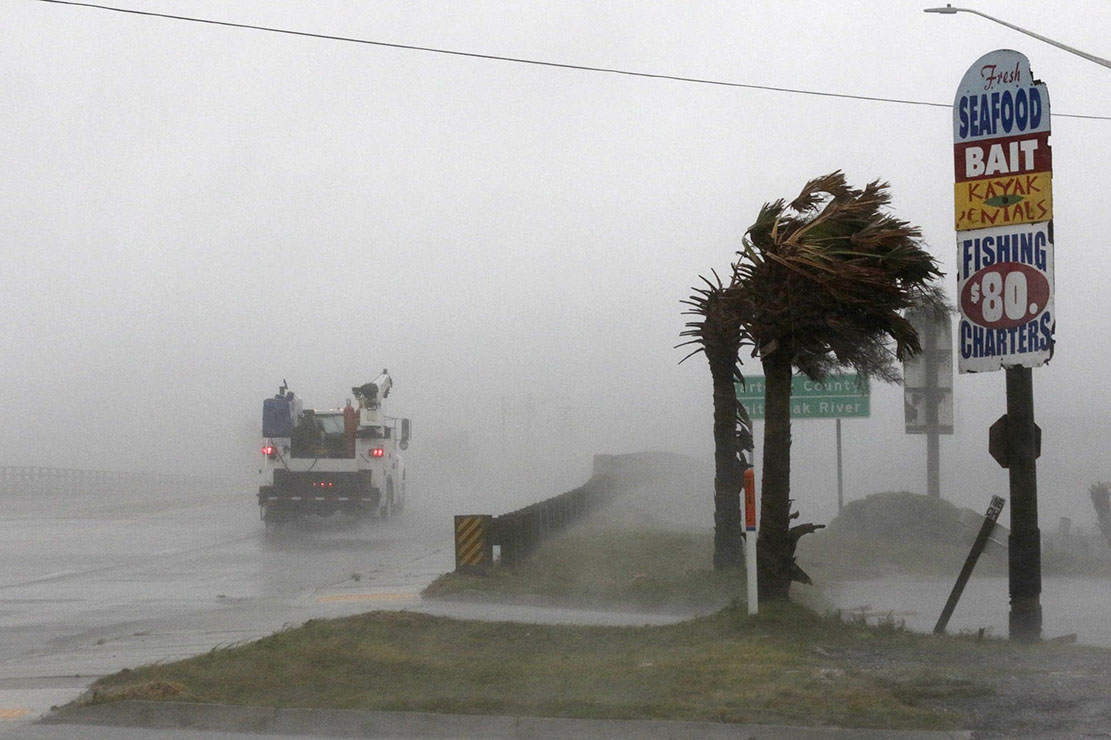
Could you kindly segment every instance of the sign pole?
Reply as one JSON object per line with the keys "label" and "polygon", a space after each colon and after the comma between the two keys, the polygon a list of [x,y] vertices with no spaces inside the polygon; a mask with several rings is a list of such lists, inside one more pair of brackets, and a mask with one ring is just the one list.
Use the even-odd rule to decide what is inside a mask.
{"label": "sign pole", "polygon": [[1009,490],[1011,501],[1011,532],[1008,545],[1008,562],[1010,605],[1009,622],[1009,637],[1015,641],[1034,642],[1041,640],[1042,612],[1040,602],[1041,580],[1040,531],[1038,527],[1036,465],[1037,448],[1033,408],[1032,370],[1027,367],[1012,366],[1005,369],[1007,410],[1006,421]]}
{"label": "sign pole", "polygon": [[926,380],[926,426],[927,448],[927,492],[929,496],[940,498],[940,480],[939,409],[940,397],[938,371],[937,337],[934,325],[931,323],[925,337],[923,351],[925,356]]}
{"label": "sign pole", "polygon": [[843,506],[843,476],[842,453],[842,440],[841,417],[836,418],[836,442],[837,464],[837,493],[838,513],[841,513]]}

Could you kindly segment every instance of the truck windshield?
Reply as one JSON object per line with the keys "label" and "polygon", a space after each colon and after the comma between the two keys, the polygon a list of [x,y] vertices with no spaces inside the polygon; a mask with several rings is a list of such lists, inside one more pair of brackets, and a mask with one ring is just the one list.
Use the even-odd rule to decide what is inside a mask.
{"label": "truck windshield", "polygon": [[342,414],[321,414],[317,413],[316,417],[321,423],[323,430],[326,435],[338,435],[342,436],[344,432],[344,419]]}
{"label": "truck windshield", "polygon": [[314,413],[306,412],[294,430],[292,438],[292,458],[321,457],[334,458],[350,457],[347,453],[344,436],[344,418],[342,413]]}

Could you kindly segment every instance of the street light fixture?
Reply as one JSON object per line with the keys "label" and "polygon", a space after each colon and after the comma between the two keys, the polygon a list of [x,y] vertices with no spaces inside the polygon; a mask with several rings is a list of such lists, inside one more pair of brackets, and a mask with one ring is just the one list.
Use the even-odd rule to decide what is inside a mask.
{"label": "street light fixture", "polygon": [[927,13],[954,14],[961,12],[970,13],[987,19],[1071,53],[1105,67],[1111,68],[1111,61],[1092,55],[1036,33],[973,9],[961,8],[948,5],[944,7],[928,8],[923,11]]}

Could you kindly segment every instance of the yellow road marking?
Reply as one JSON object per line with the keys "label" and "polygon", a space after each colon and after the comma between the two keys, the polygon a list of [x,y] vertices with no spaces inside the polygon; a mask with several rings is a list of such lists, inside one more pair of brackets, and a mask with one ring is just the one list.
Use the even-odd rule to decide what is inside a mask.
{"label": "yellow road marking", "polygon": [[16,719],[31,714],[31,710],[26,708],[7,708],[9,709],[0,708],[0,719]]}
{"label": "yellow road marking", "polygon": [[419,594],[413,593],[362,593],[358,594],[337,594],[318,597],[317,601],[321,603],[363,601],[373,601],[396,600],[410,599],[417,598]]}

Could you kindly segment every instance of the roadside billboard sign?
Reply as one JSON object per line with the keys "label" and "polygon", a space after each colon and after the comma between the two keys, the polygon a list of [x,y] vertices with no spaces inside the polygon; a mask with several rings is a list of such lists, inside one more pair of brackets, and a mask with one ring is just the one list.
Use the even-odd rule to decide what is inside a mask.
{"label": "roadside billboard sign", "polygon": [[[926,434],[930,432],[928,407],[930,395],[928,390],[924,388],[908,388],[904,388],[904,411],[905,433],[910,434]],[[937,395],[937,433],[944,435],[954,435],[954,420],[953,393],[951,389],[938,389],[934,391]]]}
{"label": "roadside billboard sign", "polygon": [[[870,416],[870,385],[855,374],[829,375],[823,382],[814,381],[805,376],[792,377],[791,410],[791,419],[840,418],[865,418]],[[765,419],[765,378],[761,376],[747,376],[744,383],[736,383],[737,398],[745,407],[752,419]]]}
{"label": "roadside billboard sign", "polygon": [[[907,311],[907,316],[918,333],[922,348],[922,353],[903,360],[904,409],[905,433],[910,434],[930,434],[931,428],[939,434],[950,435],[954,433],[953,396],[953,347],[950,315],[935,318],[924,312]],[[936,407],[936,420],[931,418],[931,403]]]}
{"label": "roadside billboard sign", "polygon": [[999,370],[1003,366],[1037,367],[1048,361],[1053,353],[1055,324],[1053,300],[1053,213],[1049,94],[1045,84],[1032,78],[1027,57],[1014,50],[996,50],[981,57],[968,69],[959,86],[954,103],[954,219],[957,232],[957,264],[959,321],[957,343],[958,369],[961,373]]}

